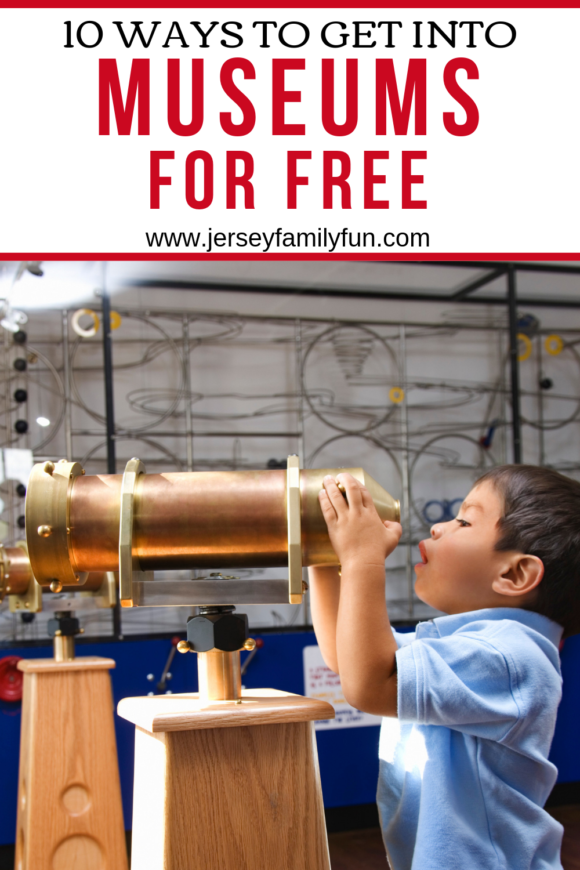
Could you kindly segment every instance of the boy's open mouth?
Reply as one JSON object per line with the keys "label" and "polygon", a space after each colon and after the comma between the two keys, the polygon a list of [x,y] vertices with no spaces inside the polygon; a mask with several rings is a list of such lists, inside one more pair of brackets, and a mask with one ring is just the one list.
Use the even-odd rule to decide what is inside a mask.
{"label": "boy's open mouth", "polygon": [[423,564],[426,564],[428,561],[424,542],[420,541],[418,545]]}

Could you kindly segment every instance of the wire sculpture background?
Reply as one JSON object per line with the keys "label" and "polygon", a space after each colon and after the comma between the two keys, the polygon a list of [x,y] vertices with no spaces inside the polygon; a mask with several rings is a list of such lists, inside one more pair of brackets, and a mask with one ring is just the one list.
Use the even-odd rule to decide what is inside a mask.
{"label": "wire sculpture background", "polygon": [[[508,381],[507,326],[502,313],[470,311],[460,320],[455,309],[435,324],[331,322],[314,319],[275,318],[119,308],[120,324],[113,334],[115,411],[118,473],[134,454],[156,471],[282,467],[288,453],[299,452],[305,467],[363,466],[403,503],[404,540],[387,565],[387,599],[394,620],[429,616],[433,612],[413,595],[413,559],[418,557],[417,542],[428,534],[432,518],[451,518],[474,481],[490,466],[509,461],[511,411]],[[89,474],[106,472],[106,445],[101,331],[83,338],[71,329],[71,312],[50,311],[31,314],[24,334],[5,331],[0,369],[3,397],[0,413],[0,446],[32,449],[35,461],[69,457],[81,462]],[[548,465],[576,477],[580,472],[577,425],[580,418],[580,334],[562,327],[558,353],[546,341],[549,332],[537,323],[522,344],[521,395],[525,461]],[[23,498],[14,480],[0,484],[2,534],[7,545],[23,536]],[[185,621],[181,610],[123,612],[123,631],[149,633],[179,626]],[[309,623],[307,607],[249,608],[253,626]],[[6,602],[0,610],[0,639],[30,637],[42,630],[42,618],[23,626],[6,612]],[[84,617],[88,633],[109,633],[108,613]],[[50,422],[42,429],[38,417]]]}

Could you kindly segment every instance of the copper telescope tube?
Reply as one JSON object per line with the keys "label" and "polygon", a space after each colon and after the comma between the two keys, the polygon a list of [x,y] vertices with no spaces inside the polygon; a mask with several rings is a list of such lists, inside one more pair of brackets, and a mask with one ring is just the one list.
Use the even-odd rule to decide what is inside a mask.
{"label": "copper telescope tube", "polygon": [[[286,566],[288,561],[287,476],[286,470],[141,474],[137,478],[133,516],[133,555],[142,570],[203,569]],[[71,475],[67,519],[67,545],[72,569],[79,574],[90,571],[117,571],[119,567],[119,536],[122,475]],[[368,487],[382,519],[399,520],[399,504],[361,468],[300,470],[302,549],[303,564],[337,564],[318,501],[324,475],[348,471]],[[41,499],[34,509],[35,524],[27,529],[32,558],[31,537],[46,529]],[[37,477],[32,474],[26,499],[35,499],[35,480],[43,481],[40,468]],[[36,575],[41,583],[47,582],[38,566],[32,559]]]}
{"label": "copper telescope tube", "polygon": [[[4,552],[6,561],[4,569],[4,593],[8,595],[22,595],[26,593],[33,578],[29,557],[24,548],[18,547],[5,547]],[[82,587],[76,586],[63,586],[60,592],[96,591],[100,589],[105,579],[105,572],[91,572]]]}
{"label": "copper telescope tube", "polygon": [[6,594],[25,594],[33,577],[28,555],[25,549],[20,547],[4,547],[5,561],[4,566],[4,590]]}

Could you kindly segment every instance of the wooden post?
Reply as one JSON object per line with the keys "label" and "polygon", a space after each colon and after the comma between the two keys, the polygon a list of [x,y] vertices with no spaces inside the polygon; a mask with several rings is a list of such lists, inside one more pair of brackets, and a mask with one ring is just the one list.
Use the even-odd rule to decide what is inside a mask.
{"label": "wooden post", "polygon": [[24,676],[17,819],[15,870],[123,870],[127,870],[127,862],[109,671],[116,664],[110,658],[83,657],[58,663],[53,659],[23,659],[18,665]]}
{"label": "wooden post", "polygon": [[334,709],[326,702],[268,689],[244,690],[241,700],[201,702],[196,694],[130,698],[120,701],[118,714],[136,724],[132,870],[330,870],[328,849],[313,720],[334,718]]}

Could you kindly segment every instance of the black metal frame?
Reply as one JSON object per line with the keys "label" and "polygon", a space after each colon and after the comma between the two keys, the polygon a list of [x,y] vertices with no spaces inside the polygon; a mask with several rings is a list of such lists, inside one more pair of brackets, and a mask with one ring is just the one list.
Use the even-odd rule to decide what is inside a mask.
{"label": "black metal frame", "polygon": [[[512,269],[517,273],[543,273],[557,275],[580,275],[580,266],[524,262],[474,261],[413,261],[406,264],[415,267],[438,267],[487,270],[485,275],[475,278],[467,283],[452,289],[450,293],[432,292],[409,292],[402,290],[391,291],[372,288],[324,287],[302,287],[290,284],[245,283],[232,281],[190,280],[174,280],[154,279],[128,282],[123,286],[147,289],[196,290],[303,296],[312,297],[360,298],[382,300],[397,300],[445,303],[456,301],[471,304],[508,305],[508,297],[474,295],[477,290],[488,285]],[[518,304],[536,307],[580,309],[580,293],[578,299],[556,299],[525,297],[518,297]],[[386,261],[364,261],[366,265],[384,266]]]}
{"label": "black metal frame", "polygon": [[[113,367],[111,333],[111,316],[110,297],[105,286],[101,290],[102,308],[103,352],[106,423],[107,467],[107,473],[116,474],[116,452],[114,406]],[[113,632],[115,639],[122,639],[121,611],[120,602],[118,598],[112,610]]]}
{"label": "black metal frame", "polygon": [[513,462],[520,465],[522,457],[521,431],[520,394],[519,378],[517,314],[517,296],[516,273],[514,266],[510,266],[507,275],[507,294],[509,321],[509,351],[511,382],[512,426]]}

